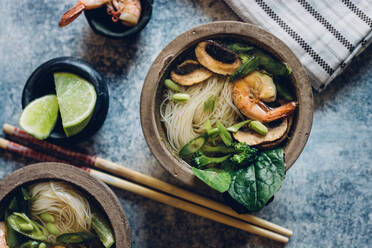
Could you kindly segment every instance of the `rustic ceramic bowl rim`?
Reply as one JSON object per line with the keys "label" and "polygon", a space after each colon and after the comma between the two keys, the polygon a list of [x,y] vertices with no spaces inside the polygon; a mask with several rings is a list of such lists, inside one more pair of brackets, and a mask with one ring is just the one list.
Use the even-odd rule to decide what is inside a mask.
{"label": "rustic ceramic bowl rim", "polygon": [[116,241],[116,247],[131,248],[131,239],[128,219],[127,218],[117,197],[109,187],[91,176],[86,172],[73,166],[67,164],[50,162],[29,165],[15,171],[0,181],[0,202],[10,193],[15,189],[20,186],[34,181],[47,179],[62,181],[69,183],[85,191],[97,201],[106,213],[113,229]]}
{"label": "rustic ceramic bowl rim", "polygon": [[157,118],[159,110],[155,103],[158,88],[161,80],[169,65],[181,54],[186,50],[200,41],[213,38],[234,36],[253,41],[257,44],[264,47],[291,66],[296,95],[299,105],[292,135],[285,148],[286,160],[286,170],[290,168],[300,155],[308,139],[311,129],[313,117],[313,103],[312,92],[307,73],[299,60],[289,47],[283,43],[280,39],[255,25],[233,21],[219,21],[198,26],[187,31],[177,37],[166,46],[160,53],[151,66],[145,79],[141,94],[140,111],[141,123],[145,139],[152,153],[162,166],[169,172],[187,185],[191,186],[195,186],[195,178],[191,170],[191,166],[177,156],[174,151],[169,150],[160,133],[161,125]]}

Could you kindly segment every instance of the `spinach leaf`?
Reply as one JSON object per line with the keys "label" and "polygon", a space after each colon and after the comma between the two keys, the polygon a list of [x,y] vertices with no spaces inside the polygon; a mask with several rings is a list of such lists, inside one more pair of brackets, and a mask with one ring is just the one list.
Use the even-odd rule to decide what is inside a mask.
{"label": "spinach leaf", "polygon": [[192,170],[195,176],[214,189],[222,193],[228,190],[230,186],[231,180],[231,176],[229,172],[222,169],[214,168],[210,168],[205,170],[201,170],[193,167]]}
{"label": "spinach leaf", "polygon": [[259,154],[255,163],[249,167],[240,169],[232,173],[232,179],[230,187],[228,191],[231,197],[244,206],[250,211],[258,211],[263,208],[273,195],[278,191],[282,184],[284,179],[285,167],[283,153],[283,149],[277,149],[264,151]]}

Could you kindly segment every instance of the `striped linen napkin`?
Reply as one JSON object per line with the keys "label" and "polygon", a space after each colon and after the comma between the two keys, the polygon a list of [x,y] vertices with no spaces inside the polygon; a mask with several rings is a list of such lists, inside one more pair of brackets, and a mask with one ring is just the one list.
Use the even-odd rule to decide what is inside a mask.
{"label": "striped linen napkin", "polygon": [[241,19],[261,26],[278,37],[286,43],[298,57],[302,63],[308,70],[312,85],[316,90],[321,91],[337,76],[345,69],[352,59],[367,47],[372,41],[372,0],[224,0]]}

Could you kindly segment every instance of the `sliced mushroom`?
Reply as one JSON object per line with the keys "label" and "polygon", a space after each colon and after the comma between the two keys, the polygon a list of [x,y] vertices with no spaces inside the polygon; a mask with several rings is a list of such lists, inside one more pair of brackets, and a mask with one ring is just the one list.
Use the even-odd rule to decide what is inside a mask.
{"label": "sliced mushroom", "polygon": [[218,74],[227,75],[232,75],[241,65],[241,61],[238,55],[234,52],[224,47],[213,41],[203,41],[198,44],[195,50],[196,56],[201,65],[202,65],[211,71]]}
{"label": "sliced mushroom", "polygon": [[196,84],[201,82],[207,79],[212,76],[212,72],[209,71],[201,66],[197,61],[193,60],[187,60],[177,66],[175,70],[171,71],[171,79],[179,84],[186,86],[188,86]]}
{"label": "sliced mushroom", "polygon": [[291,126],[292,122],[292,116],[290,116],[284,119],[283,119],[281,123],[277,126],[268,129],[268,133],[264,136],[261,135],[251,130],[247,131],[239,131],[233,134],[235,139],[240,142],[244,142],[252,146],[258,146],[264,148],[268,148],[276,146],[285,140],[287,136]]}

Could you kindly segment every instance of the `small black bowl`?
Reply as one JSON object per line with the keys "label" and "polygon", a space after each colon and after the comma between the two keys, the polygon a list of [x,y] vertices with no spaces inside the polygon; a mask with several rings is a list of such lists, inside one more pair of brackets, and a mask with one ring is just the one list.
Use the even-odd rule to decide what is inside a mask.
{"label": "small black bowl", "polygon": [[68,72],[73,73],[85,79],[94,86],[97,96],[96,105],[91,119],[86,127],[80,132],[74,136],[68,137],[64,133],[60,116],[59,116],[55,127],[47,140],[54,143],[60,144],[77,143],[93,135],[102,125],[106,117],[109,105],[109,95],[107,86],[101,75],[90,65],[86,61],[71,57],[60,57],[48,61],[38,67],[28,79],[23,90],[22,99],[22,108],[24,108],[33,100],[48,94],[56,94],[54,83],[53,73],[58,72]]}
{"label": "small black bowl", "polygon": [[85,16],[90,26],[96,33],[112,39],[122,39],[137,33],[143,29],[146,26],[150,19],[152,14],[152,8],[153,0],[141,0],[142,11],[140,19],[137,25],[133,27],[129,27],[125,26],[119,21],[116,23],[113,22],[111,16],[107,14],[106,6],[101,7],[101,8],[84,11]]}

